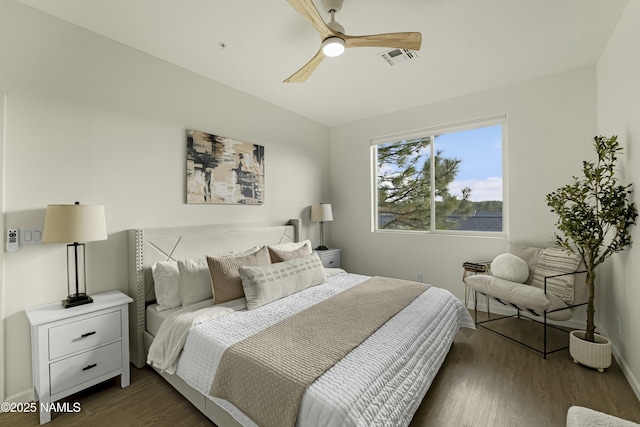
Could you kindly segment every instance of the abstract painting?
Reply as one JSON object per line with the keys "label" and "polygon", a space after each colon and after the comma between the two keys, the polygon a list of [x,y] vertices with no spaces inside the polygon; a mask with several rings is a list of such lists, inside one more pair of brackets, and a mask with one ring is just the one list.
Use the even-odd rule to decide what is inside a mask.
{"label": "abstract painting", "polygon": [[194,130],[187,130],[187,203],[194,204],[236,204],[259,205],[264,204],[264,147],[250,143]]}

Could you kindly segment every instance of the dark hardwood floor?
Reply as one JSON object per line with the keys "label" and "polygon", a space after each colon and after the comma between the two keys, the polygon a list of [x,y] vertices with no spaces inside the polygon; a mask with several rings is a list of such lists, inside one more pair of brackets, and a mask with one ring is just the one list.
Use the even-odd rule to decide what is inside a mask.
{"label": "dark hardwood floor", "polygon": [[[459,332],[452,348],[435,380],[414,417],[411,426],[487,426],[550,427],[565,426],[567,409],[575,404],[640,423],[640,404],[616,361],[603,373],[574,363],[567,349],[548,355],[546,360],[537,353],[479,327],[477,332],[468,338]],[[542,325],[527,320],[507,319],[491,326],[527,342],[531,346],[541,348]],[[550,348],[560,348],[568,342],[567,333],[550,330]]]}
{"label": "dark hardwood floor", "polygon": [[[486,426],[497,427],[564,426],[568,408],[573,405],[584,406],[640,423],[640,404],[616,362],[603,373],[573,363],[567,350],[552,354],[545,360],[538,354],[488,331],[480,329],[469,337],[459,332],[444,364],[414,417],[410,427]],[[54,414],[50,426],[213,426],[211,422],[150,368],[138,369],[131,367],[132,385],[122,390],[117,378],[65,399],[70,402],[81,402],[81,412]],[[5,413],[0,415],[0,426],[39,426],[38,414]],[[507,320],[500,327],[523,336],[533,336],[539,326],[527,321]],[[551,339],[566,339],[565,334],[559,333]]]}

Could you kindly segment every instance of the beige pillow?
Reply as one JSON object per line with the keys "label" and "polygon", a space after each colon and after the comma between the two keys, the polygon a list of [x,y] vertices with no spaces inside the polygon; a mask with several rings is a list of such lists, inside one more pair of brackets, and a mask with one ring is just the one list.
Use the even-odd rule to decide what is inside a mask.
{"label": "beige pillow", "polygon": [[238,269],[242,266],[260,266],[267,265],[271,263],[269,252],[265,245],[257,251],[248,255],[231,255],[219,257],[206,257],[209,268],[213,289],[213,294],[215,295],[214,304],[218,304],[243,297],[244,293],[242,283]]}
{"label": "beige pillow", "polygon": [[255,309],[263,305],[305,289],[326,282],[326,274],[322,263],[317,254],[312,254],[307,256],[295,258],[290,260],[264,266],[256,267],[243,266],[239,268],[239,273],[242,280],[242,284],[247,302],[247,310]]}
{"label": "beige pillow", "polygon": [[297,248],[292,250],[284,249],[278,249],[277,247],[269,246],[268,248],[272,264],[273,263],[277,263],[289,260],[296,258],[307,256],[312,254],[311,241],[305,241],[303,245]]}

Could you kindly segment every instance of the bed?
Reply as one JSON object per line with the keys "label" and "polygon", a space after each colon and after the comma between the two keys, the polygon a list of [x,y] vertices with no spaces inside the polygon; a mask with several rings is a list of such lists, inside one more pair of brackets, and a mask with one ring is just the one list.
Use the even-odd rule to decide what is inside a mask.
{"label": "bed", "polygon": [[[167,261],[202,259],[206,254],[214,258],[224,254],[249,253],[265,246],[283,248],[285,254],[302,247],[299,219],[259,224],[241,224],[129,230],[129,289],[135,303],[131,304],[131,359],[135,366],[142,367],[149,361],[151,366],[212,421],[221,427],[263,425],[280,425],[281,405],[264,396],[263,409],[244,407],[246,403],[223,397],[242,394],[243,375],[249,369],[232,370],[231,351],[287,324],[313,310],[335,310],[329,315],[321,311],[313,318],[336,322],[333,329],[351,321],[341,317],[357,311],[344,305],[338,311],[325,301],[342,299],[342,304],[359,304],[368,288],[379,286],[385,298],[373,293],[367,298],[384,301],[380,309],[362,311],[365,318],[372,311],[384,319],[367,326],[370,330],[341,354],[323,370],[301,387],[300,400],[293,405],[293,426],[408,425],[443,362],[458,331],[475,329],[467,310],[450,292],[436,287],[391,279],[370,277],[315,265],[314,254],[284,260],[279,266],[311,264],[304,276],[292,276],[295,283],[311,281],[299,290],[290,291],[283,297],[270,295],[266,303],[248,291],[246,297],[233,299],[214,305],[211,298],[158,311],[153,267]],[[279,348],[289,344],[289,333],[305,330],[299,334],[306,337],[311,329],[303,329],[296,323],[283,330],[284,338],[264,337],[263,342],[277,341]],[[379,314],[394,305],[392,291],[406,285],[416,293],[386,314]],[[241,267],[246,286],[247,274],[271,274],[279,264],[273,266]],[[256,412],[273,412],[276,418],[265,421],[256,416]],[[226,374],[231,391],[221,392]],[[267,388],[273,386],[269,379],[262,379]],[[330,341],[330,336],[316,338],[321,342]],[[247,397],[251,404],[260,399]]]}

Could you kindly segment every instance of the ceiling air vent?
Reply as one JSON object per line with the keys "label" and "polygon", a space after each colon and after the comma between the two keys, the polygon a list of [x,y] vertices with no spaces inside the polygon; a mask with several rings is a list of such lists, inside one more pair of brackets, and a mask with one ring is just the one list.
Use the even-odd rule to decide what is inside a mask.
{"label": "ceiling air vent", "polygon": [[379,54],[384,61],[391,66],[396,65],[400,63],[418,58],[417,52],[407,49],[395,48]]}

